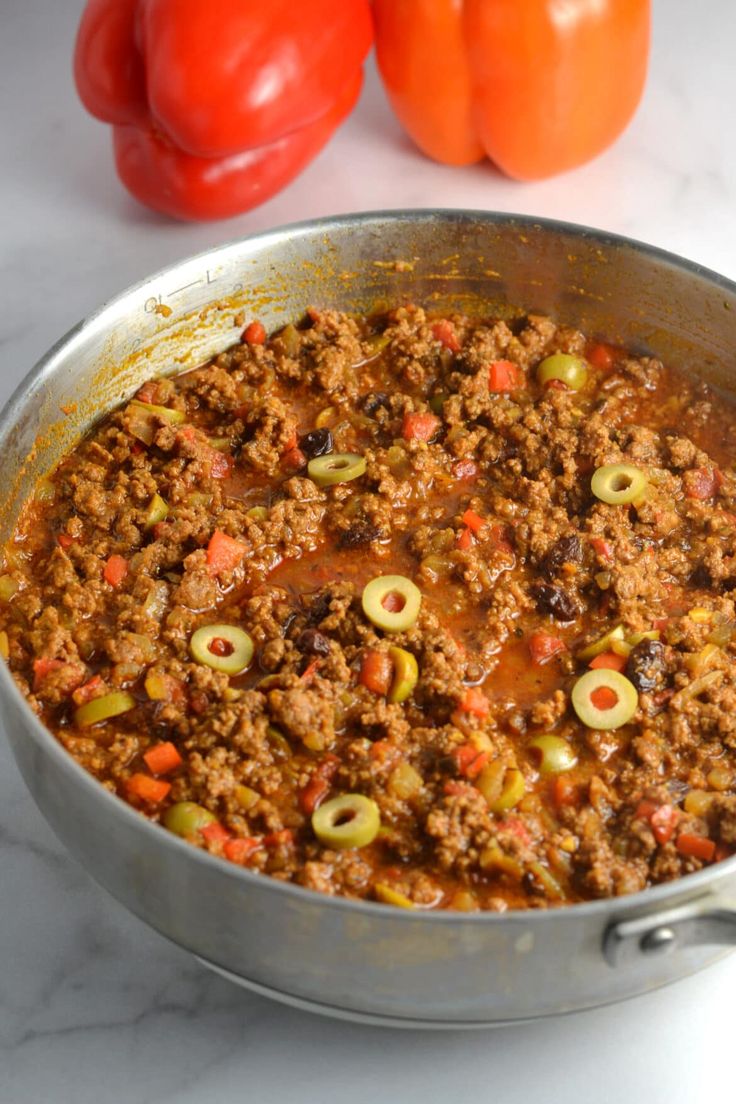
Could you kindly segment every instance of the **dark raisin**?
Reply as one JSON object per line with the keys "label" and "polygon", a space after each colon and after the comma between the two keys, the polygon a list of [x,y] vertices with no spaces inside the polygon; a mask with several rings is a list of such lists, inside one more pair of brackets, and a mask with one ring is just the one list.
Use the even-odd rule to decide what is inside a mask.
{"label": "dark raisin", "polygon": [[577,534],[569,534],[558,539],[547,552],[543,558],[540,565],[542,572],[548,577],[552,577],[558,573],[564,563],[581,563],[583,553],[582,544]]}
{"label": "dark raisin", "polygon": [[296,641],[296,645],[299,650],[308,654],[324,656],[329,654],[330,650],[330,644],[328,638],[314,628],[309,628],[302,631]]}
{"label": "dark raisin", "polygon": [[311,431],[304,435],[299,440],[299,447],[309,460],[332,452],[334,447],[332,435],[329,429],[324,428]]}
{"label": "dark raisin", "polygon": [[339,539],[339,546],[342,548],[352,548],[367,544],[382,537],[382,531],[379,526],[365,519],[355,521],[346,531],[342,533]]}
{"label": "dark raisin", "polygon": [[453,777],[458,775],[458,760],[455,756],[449,755],[440,757],[437,761],[437,769],[443,774],[453,776]]}
{"label": "dark raisin", "polygon": [[389,397],[387,393],[382,391],[368,392],[362,399],[362,407],[364,412],[371,418],[379,408],[388,408],[389,404]]}
{"label": "dark raisin", "polygon": [[307,612],[307,623],[310,625],[317,625],[327,617],[330,612],[330,608],[332,601],[332,594],[328,591],[316,595],[312,600]]}
{"label": "dark raisin", "polygon": [[536,601],[537,608],[540,612],[549,614],[560,622],[570,622],[576,619],[579,613],[579,609],[574,599],[562,588],[558,586],[541,583],[536,585],[531,589]]}
{"label": "dark raisin", "polygon": [[689,581],[690,585],[697,588],[706,589],[711,587],[713,581],[709,570],[704,563],[700,563],[695,567],[690,576]]}
{"label": "dark raisin", "polygon": [[642,641],[633,648],[628,658],[626,669],[626,676],[640,692],[648,692],[660,690],[664,687],[666,681],[665,648],[660,641],[647,639]]}

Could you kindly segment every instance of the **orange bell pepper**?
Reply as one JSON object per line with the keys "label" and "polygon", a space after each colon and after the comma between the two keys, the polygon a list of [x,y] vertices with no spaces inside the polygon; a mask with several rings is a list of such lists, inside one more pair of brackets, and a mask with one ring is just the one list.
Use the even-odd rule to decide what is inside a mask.
{"label": "orange bell pepper", "polygon": [[377,60],[389,97],[400,121],[423,152],[442,163],[461,165],[477,162],[487,155],[505,174],[525,181],[542,178],[576,167],[600,153],[617,138],[631,118],[640,100],[646,76],[650,35],[650,0],[577,0],[573,3],[545,0],[374,0]]}

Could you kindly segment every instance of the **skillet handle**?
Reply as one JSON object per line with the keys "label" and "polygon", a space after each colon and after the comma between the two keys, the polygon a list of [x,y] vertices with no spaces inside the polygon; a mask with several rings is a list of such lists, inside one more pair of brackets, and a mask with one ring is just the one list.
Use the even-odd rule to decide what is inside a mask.
{"label": "skillet handle", "polygon": [[611,967],[632,965],[647,959],[672,953],[677,949],[702,945],[736,945],[736,907],[726,907],[708,895],[669,910],[629,920],[612,923],[605,931],[603,941],[603,954]]}

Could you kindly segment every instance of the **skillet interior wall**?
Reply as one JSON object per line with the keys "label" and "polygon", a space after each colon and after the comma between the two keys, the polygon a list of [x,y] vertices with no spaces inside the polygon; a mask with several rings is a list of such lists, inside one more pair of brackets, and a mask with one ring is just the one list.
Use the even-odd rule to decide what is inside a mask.
{"label": "skillet interior wall", "polygon": [[538,311],[639,352],[651,352],[672,365],[690,370],[718,387],[733,391],[736,366],[736,292],[729,282],[639,245],[578,228],[512,216],[429,211],[352,216],[289,228],[228,245],[177,265],[130,290],[82,323],[56,345],[11,400],[0,423],[0,441],[6,472],[6,494],[0,508],[0,539],[6,539],[21,506],[39,477],[48,471],[102,413],[128,397],[145,378],[192,368],[237,339],[237,316],[260,318],[269,330],[301,317],[310,304],[367,314],[403,302],[417,302],[431,310],[511,317],[523,311]]}

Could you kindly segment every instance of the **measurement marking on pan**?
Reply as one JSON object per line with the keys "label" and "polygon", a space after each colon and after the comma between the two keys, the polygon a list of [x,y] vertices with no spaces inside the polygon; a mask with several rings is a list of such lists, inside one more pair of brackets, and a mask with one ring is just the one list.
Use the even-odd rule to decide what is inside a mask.
{"label": "measurement marking on pan", "polygon": [[215,272],[209,269],[205,271],[204,275],[180,287],[164,293],[147,298],[144,303],[143,308],[146,313],[160,313],[163,300],[174,298],[189,289],[204,283],[208,285],[217,282],[221,277]]}
{"label": "measurement marking on pan", "polygon": [[205,281],[205,277],[200,277],[200,278],[167,293],[166,298],[170,298],[180,294],[190,288],[198,285]]}

